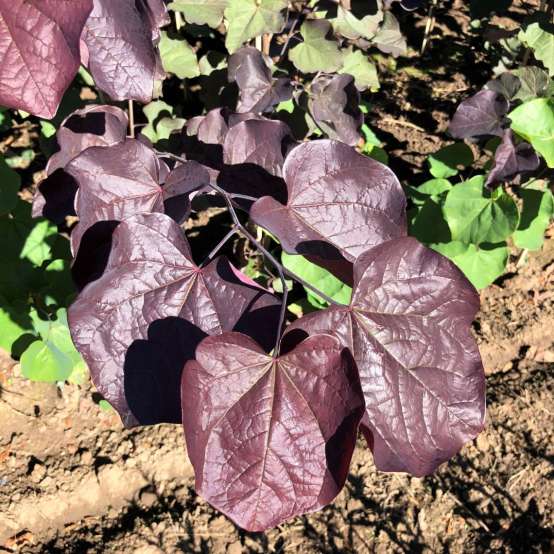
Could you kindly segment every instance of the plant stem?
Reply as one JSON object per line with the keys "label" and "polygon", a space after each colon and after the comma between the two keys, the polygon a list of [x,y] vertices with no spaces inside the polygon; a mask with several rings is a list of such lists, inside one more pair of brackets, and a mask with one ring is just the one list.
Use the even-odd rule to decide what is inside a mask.
{"label": "plant stem", "polygon": [[[275,351],[278,356],[279,348],[279,343],[287,307],[286,303],[288,296],[288,290],[285,279],[285,274],[327,302],[328,304],[341,306],[344,305],[336,301],[282,265],[245,227],[239,220],[235,207],[244,210],[240,205],[235,205],[232,197],[241,198],[245,198],[249,200],[256,200],[256,198],[245,195],[241,195],[229,193],[216,184],[210,183],[208,186],[220,194],[227,205],[230,214],[234,224],[232,232],[239,232],[257,248],[272,264],[276,268],[283,285],[283,301],[280,322],[278,328],[278,336]],[[208,260],[214,257],[231,235],[231,230],[218,245],[212,251],[208,256]],[[186,162],[185,158],[169,153],[158,153],[182,162]]]}
{"label": "plant stem", "polygon": [[435,24],[435,9],[438,3],[438,0],[432,0],[432,2],[430,5],[424,35],[420,52],[420,54],[423,54],[426,48],[430,38],[430,36]]}
{"label": "plant stem", "polygon": [[237,233],[237,228],[235,224],[228,232],[219,242],[212,250],[205,259],[200,265],[201,268],[205,266],[208,262],[212,260],[214,256],[218,253],[228,240]]}
{"label": "plant stem", "polygon": [[129,126],[129,135],[131,138],[135,138],[134,112],[134,104],[133,100],[129,100],[128,103]]}
{"label": "plant stem", "polygon": [[273,357],[279,357],[280,341],[285,320],[288,296],[288,289],[282,265],[275,259],[273,255],[260,244],[241,223],[235,210],[232,200],[226,191],[217,185],[209,185],[222,195],[227,205],[235,226],[251,243],[255,245],[260,252],[270,260],[277,270],[282,284],[283,292],[279,322],[277,329],[277,333]]}
{"label": "plant stem", "polygon": [[296,27],[300,19],[300,16],[295,18],[292,24],[284,44],[279,55],[279,59],[280,61],[283,57],[288,47],[289,43],[295,32]]}

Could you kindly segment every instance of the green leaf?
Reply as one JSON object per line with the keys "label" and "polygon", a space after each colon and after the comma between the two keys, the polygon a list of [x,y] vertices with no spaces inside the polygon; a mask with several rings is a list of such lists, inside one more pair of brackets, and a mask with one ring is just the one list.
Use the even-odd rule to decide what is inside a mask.
{"label": "green leaf", "polygon": [[457,175],[459,170],[469,166],[473,163],[474,159],[472,151],[470,147],[463,143],[459,142],[445,147],[441,149],[437,152],[429,156],[428,161],[430,168],[430,172],[433,177],[441,179],[445,179]]}
{"label": "green leaf", "polygon": [[526,66],[513,71],[513,74],[519,78],[521,85],[514,98],[525,102],[540,97],[547,96],[548,89],[550,81],[548,73],[539,67],[533,66]]}
{"label": "green leaf", "polygon": [[504,273],[509,254],[509,250],[505,242],[494,244],[483,244],[479,246],[472,244],[466,244],[459,242],[451,242],[444,244],[431,244],[432,248],[450,259],[454,262],[477,289],[485,288],[493,282]]}
{"label": "green leaf", "polygon": [[520,31],[518,39],[532,49],[536,59],[541,61],[548,70],[550,76],[554,76],[554,25],[546,21],[536,21],[526,26],[525,30]]}
{"label": "green leaf", "polygon": [[163,67],[166,72],[172,73],[181,79],[189,78],[193,78],[201,74],[200,73],[198,62],[195,52],[186,40],[178,40],[170,38],[166,32],[162,30],[161,35],[161,39],[159,43],[159,49]]}
{"label": "green leaf", "polygon": [[143,128],[141,132],[144,135],[153,143],[169,138],[170,134],[175,130],[182,129],[186,121],[181,118],[177,118],[173,117],[173,107],[164,101],[158,100],[150,103],[142,109],[148,121],[148,125]]}
{"label": "green leaf", "polygon": [[21,184],[20,176],[7,165],[2,155],[0,157],[0,216],[10,213],[16,206],[18,201],[18,194]]}
{"label": "green leaf", "polygon": [[[331,298],[340,303],[346,305],[350,303],[352,289],[326,270],[310,262],[301,255],[290,255],[284,252],[282,254],[282,263],[287,268]],[[327,306],[327,302],[317,295],[306,289],[308,299],[312,305],[319,308]]]}
{"label": "green leaf", "polygon": [[431,197],[436,198],[452,189],[452,184],[446,179],[431,179],[416,187],[407,186],[406,191],[409,197],[413,200],[415,204],[421,204],[428,200]]}
{"label": "green leaf", "polygon": [[545,159],[548,167],[554,168],[554,100],[550,99],[540,98],[525,103],[519,106],[508,115],[511,120],[511,127],[514,132],[529,142]]}
{"label": "green leaf", "polygon": [[75,348],[72,342],[67,322],[67,312],[63,308],[56,311],[56,320],[42,320],[34,310],[31,315],[35,331],[40,335],[41,339],[32,343],[21,357],[21,364],[22,374],[29,379],[36,381],[51,382],[68,380],[74,371],[82,374],[84,362],[81,356]]}
{"label": "green leaf", "polygon": [[425,244],[450,242],[451,238],[450,230],[444,216],[440,200],[435,197],[428,197],[426,199],[410,222],[410,229],[409,234],[413,236]]}
{"label": "green leaf", "polygon": [[176,0],[168,4],[168,8],[174,11],[178,11],[184,14],[184,18],[188,23],[200,25],[206,24],[213,28],[217,28],[221,23],[223,19],[224,11],[227,5],[227,0]]}
{"label": "green leaf", "polygon": [[338,44],[335,40],[326,38],[331,30],[331,26],[329,22],[325,20],[306,20],[301,27],[301,35],[305,40],[290,50],[289,57],[295,67],[304,73],[315,73],[319,71],[323,71],[331,73],[336,71],[341,67],[343,60]]}
{"label": "green leaf", "polygon": [[354,51],[350,50],[343,56],[343,66],[339,72],[349,74],[353,76],[355,80],[355,85],[358,90],[362,91],[367,89],[376,90],[380,87],[376,66],[370,61],[368,56],[359,50]]}
{"label": "green leaf", "polygon": [[543,190],[537,190],[530,188],[520,188],[519,193],[523,201],[523,206],[520,223],[513,237],[516,246],[530,250],[538,250],[542,247],[544,240],[544,233],[550,222],[554,217],[554,199],[552,194],[549,189]]}
{"label": "green leaf", "polygon": [[519,222],[519,214],[517,206],[513,199],[500,189],[496,189],[492,194],[484,189],[484,176],[477,176],[471,179],[453,187],[447,195],[443,208],[444,214],[450,228],[453,240],[476,244],[487,242],[496,243],[504,240],[516,230]]}
{"label": "green leaf", "polygon": [[23,335],[32,330],[31,320],[28,315],[29,309],[29,305],[22,301],[16,302],[10,302],[0,294],[0,348],[11,354],[14,343]]}
{"label": "green leaf", "polygon": [[280,31],[284,24],[284,20],[282,12],[287,6],[286,0],[229,0],[224,13],[227,24],[227,34],[225,42],[228,51],[232,53],[239,49],[242,45],[252,39],[265,33],[276,33]]}
{"label": "green leaf", "polygon": [[[352,11],[346,9],[339,5],[337,9],[337,17],[332,20],[333,27],[337,33],[351,40],[355,40],[361,37],[368,39],[372,39],[379,29],[379,25],[383,20],[384,14],[380,8],[374,15],[368,15],[364,16],[360,19],[354,15]],[[366,7],[369,9],[369,2]]]}
{"label": "green leaf", "polygon": [[45,268],[44,273],[46,284],[44,293],[53,298],[55,302],[58,306],[68,306],[76,291],[73,279],[71,273],[71,264],[68,260],[58,259],[49,263]]}

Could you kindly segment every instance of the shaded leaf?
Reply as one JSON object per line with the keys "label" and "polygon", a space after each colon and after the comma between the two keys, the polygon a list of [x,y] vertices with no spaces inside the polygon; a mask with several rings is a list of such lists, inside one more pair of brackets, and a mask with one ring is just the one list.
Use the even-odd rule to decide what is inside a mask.
{"label": "shaded leaf", "polygon": [[[375,14],[369,14],[359,18],[350,10],[345,9],[341,4],[337,8],[337,17],[332,22],[335,31],[344,37],[353,40],[359,39],[361,37],[367,39],[372,39],[378,31],[380,24],[383,20],[384,15],[382,10],[378,8]],[[366,9],[369,10],[369,3]]]}
{"label": "shaded leaf", "polygon": [[289,100],[292,96],[292,88],[290,80],[286,78],[273,79],[269,63],[260,51],[252,47],[243,47],[229,57],[228,75],[229,81],[237,83],[240,91],[240,97],[236,112],[263,112],[284,101]]}
{"label": "shaded leaf", "polygon": [[328,335],[310,337],[293,350],[277,358],[270,357],[249,337],[236,333],[226,333],[220,336],[207,338],[197,348],[195,361],[188,362],[183,372],[182,386],[183,418],[188,454],[195,470],[196,488],[199,494],[243,528],[250,531],[263,531],[297,515],[316,510],[332,501],[344,484],[355,443],[358,423],[363,412],[363,401],[351,359],[337,339]]}
{"label": "shaded leaf", "polygon": [[18,195],[21,185],[21,177],[7,165],[3,156],[0,155],[0,216],[6,215],[14,209],[18,202]]}
{"label": "shaded leaf", "polygon": [[506,98],[491,90],[482,90],[461,103],[458,107],[449,127],[449,132],[455,138],[462,139],[476,136],[491,135],[495,135],[502,136],[503,132],[505,116],[509,108],[509,104]]}
{"label": "shaded leaf", "polygon": [[159,26],[170,22],[161,0],[117,0],[94,0],[94,8],[88,20],[82,37],[85,47],[83,63],[88,66],[97,86],[114,100],[132,99],[145,103],[150,102],[156,94],[157,82],[163,80],[164,74],[159,55],[155,46],[160,38]]}
{"label": "shaded leaf", "polygon": [[373,37],[372,41],[383,53],[391,54],[395,57],[407,54],[407,45],[405,37],[402,35],[398,21],[394,15],[389,12],[385,12],[384,16],[384,20],[377,34]]}
{"label": "shaded leaf", "polygon": [[359,91],[363,91],[367,89],[376,90],[380,87],[376,66],[369,60],[368,56],[361,51],[357,50],[351,50],[343,56],[343,66],[339,71],[339,73],[351,74],[354,78],[356,87]]}
{"label": "shaded leaf", "polygon": [[552,194],[549,189],[542,190],[538,190],[531,188],[523,188],[518,191],[523,200],[523,207],[520,222],[518,228],[514,233],[513,238],[515,245],[520,248],[524,248],[530,250],[539,250],[542,246],[544,242],[544,235],[547,228],[554,217],[554,199]]}
{"label": "shaded leaf", "polygon": [[428,475],[483,429],[485,410],[485,379],[478,349],[470,327],[479,306],[478,295],[456,267],[447,259],[421,245],[412,237],[402,237],[379,245],[362,254],[356,261],[352,302],[349,307],[333,307],[308,315],[293,323],[287,330],[284,341],[293,343],[306,334],[332,332],[351,350],[358,367],[366,408],[364,419],[377,468],[386,471],[406,471],[417,476]]}
{"label": "shaded leaf", "polygon": [[539,97],[544,97],[548,95],[549,86],[551,82],[548,73],[539,67],[531,66],[518,68],[512,72],[517,76],[521,85],[514,99],[520,100],[524,102]]}
{"label": "shaded leaf", "polygon": [[554,25],[545,18],[528,24],[520,32],[518,38],[532,50],[534,55],[537,60],[541,61],[548,70],[550,77],[554,76]]}
{"label": "shaded leaf", "polygon": [[501,182],[509,179],[524,172],[535,171],[540,166],[540,160],[533,148],[526,142],[515,143],[513,133],[510,129],[506,129],[501,143],[495,152],[494,165],[487,179],[486,184]]}
{"label": "shaded leaf", "polygon": [[76,0],[69,2],[62,0],[0,0],[0,105],[25,111],[46,119],[54,118],[63,95],[75,76],[79,67],[79,37],[92,8],[92,0]]}
{"label": "shaded leaf", "polygon": [[339,140],[354,147],[360,140],[360,128],[363,123],[364,117],[359,107],[360,101],[360,96],[354,85],[354,76],[345,74],[332,76],[322,75],[312,82],[309,100],[309,111],[315,122],[330,138]]}
{"label": "shaded leaf", "polygon": [[[279,309],[279,301],[240,273],[224,258],[218,258],[202,269],[193,263],[188,244],[179,226],[164,214],[140,214],[122,221],[113,234],[113,244],[106,269],[102,276],[84,289],[69,310],[69,320],[73,340],[89,366],[93,380],[99,391],[118,411],[127,426],[139,422],[153,423],[153,415],[147,406],[167,405],[164,414],[176,414],[180,405],[178,387],[180,372],[186,360],[192,356],[198,341],[207,334],[216,334],[233,329],[251,334],[266,347],[273,341]],[[158,336],[152,328],[157,321],[177,318],[172,356],[178,356],[180,364],[172,360],[169,366],[144,364],[154,359],[163,360],[167,353],[167,344],[152,337]],[[148,358],[142,355],[144,342],[148,340]],[[146,379],[154,382],[156,387],[141,387]],[[166,371],[168,366],[173,373]]]}
{"label": "shaded leaf", "polygon": [[[342,304],[349,304],[351,299],[352,292],[352,288],[345,284],[325,269],[312,263],[303,256],[295,255],[290,255],[283,251],[281,259],[284,266],[318,289],[336,301]],[[305,289],[309,303],[320,309],[328,305],[326,301],[308,289]]]}
{"label": "shaded leaf", "polygon": [[166,32],[162,31],[159,45],[159,49],[163,68],[166,72],[172,73],[181,79],[197,77],[200,73],[198,62],[195,52],[187,41],[183,39],[179,40],[170,38]]}
{"label": "shaded leaf", "polygon": [[325,20],[307,20],[302,25],[300,30],[303,41],[289,51],[289,58],[295,66],[298,69],[304,73],[315,73],[320,71],[331,72],[337,71],[343,63],[342,56],[337,43],[332,37],[332,33],[331,24]]}
{"label": "shaded leaf", "polygon": [[213,28],[217,28],[222,22],[225,8],[227,5],[227,0],[176,0],[168,4],[168,8],[177,11],[182,12],[186,21],[192,24],[202,25],[206,24]]}
{"label": "shaded leaf", "polygon": [[82,237],[87,230],[99,221],[120,221],[128,216],[143,212],[163,212],[163,193],[160,183],[160,163],[154,151],[136,140],[129,139],[123,143],[107,148],[92,147],[88,149],[67,165],[67,171],[78,182],[79,190],[76,199],[76,210],[79,220],[71,235],[72,251],[77,254]]}
{"label": "shaded leaf", "polygon": [[440,150],[429,156],[428,160],[431,175],[438,179],[446,179],[458,174],[459,169],[469,167],[474,161],[473,153],[470,147],[463,143],[455,143],[442,148]]}

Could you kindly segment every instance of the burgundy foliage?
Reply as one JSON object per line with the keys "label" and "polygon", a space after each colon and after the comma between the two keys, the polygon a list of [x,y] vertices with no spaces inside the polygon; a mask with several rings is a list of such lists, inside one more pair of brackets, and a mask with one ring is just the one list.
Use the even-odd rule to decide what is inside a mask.
{"label": "burgundy foliage", "polygon": [[[345,482],[358,429],[365,433],[379,469],[425,475],[454,454],[482,428],[484,415],[484,373],[470,325],[478,306],[478,294],[451,262],[406,236],[406,200],[397,177],[384,165],[360,154],[341,141],[321,140],[295,146],[287,125],[252,113],[234,114],[220,108],[192,121],[183,135],[184,157],[166,162],[151,146],[123,136],[127,121],[120,112],[92,108],[68,118],[59,133],[60,151],[52,165],[79,184],[74,206],[80,219],[71,236],[76,258],[73,268],[82,292],[68,311],[72,338],[89,367],[96,387],[120,414],[126,426],[182,421],[199,493],[243,528],[259,532],[294,516],[319,509],[334,499]],[[290,325],[281,341],[276,340],[282,306],[278,299],[231,265],[216,249],[198,266],[180,225],[191,211],[191,198],[200,191],[215,191],[273,234],[287,252],[302,254],[354,285],[351,305],[337,305],[304,317]],[[246,234],[236,212],[233,221]]]}
{"label": "burgundy foliage", "polygon": [[182,386],[183,420],[189,456],[194,467],[198,493],[247,531],[263,531],[293,516],[319,509],[333,500],[344,484],[356,439],[356,430],[363,412],[363,401],[354,365],[349,355],[338,340],[328,335],[316,335],[307,339],[290,352],[277,358],[270,357],[249,337],[236,333],[225,334],[206,338],[197,348],[195,361],[188,362],[183,373]]}
{"label": "burgundy foliage", "polygon": [[309,103],[310,113],[316,123],[330,138],[339,140],[354,147],[360,140],[360,128],[363,123],[363,115],[359,107],[360,103],[360,95],[354,84],[354,78],[346,73],[332,76],[323,75],[313,81]]}
{"label": "burgundy foliage", "polygon": [[47,178],[39,184],[38,192],[33,201],[33,217],[44,216],[56,223],[62,223],[67,215],[75,215],[74,206],[74,200],[77,189],[77,183],[65,170],[66,165],[86,149],[94,146],[103,147],[115,145],[125,140],[128,126],[128,119],[125,111],[113,106],[101,106],[91,105],[83,109],[75,111],[62,122],[56,134],[59,151],[51,156],[46,167]]}
{"label": "burgundy foliage", "polygon": [[406,231],[405,197],[398,179],[390,169],[379,162],[359,154],[355,150],[340,142],[328,140],[321,140],[302,144],[293,149],[286,159],[283,172],[288,191],[288,200],[285,205],[269,196],[259,199],[250,210],[252,219],[277,237],[285,251],[309,256],[314,262],[324,266],[346,280],[351,271],[350,267],[357,257],[370,247],[390,239],[405,235]]}
{"label": "burgundy foliage", "polygon": [[43,118],[50,119],[55,116],[63,94],[73,79],[78,69],[80,61],[79,50],[79,39],[83,28],[92,8],[92,0],[0,0],[0,104],[7,107],[24,110]]}
{"label": "burgundy foliage", "polygon": [[487,185],[504,181],[522,173],[537,170],[540,164],[540,160],[537,154],[531,145],[523,141],[516,144],[512,129],[505,129],[502,141],[495,152],[494,165],[487,179]]}
{"label": "burgundy foliage", "polygon": [[347,307],[334,307],[305,316],[288,327],[286,339],[294,341],[307,335],[327,332],[335,334],[352,353],[357,364],[365,400],[367,424],[376,465],[380,469],[386,471],[406,471],[417,476],[428,474],[457,452],[463,444],[477,435],[484,425],[484,374],[479,352],[469,327],[479,306],[478,294],[461,273],[449,260],[423,246],[411,237],[403,237],[376,246],[359,257],[354,266],[354,285],[351,305]]}
{"label": "burgundy foliage", "polygon": [[147,103],[157,96],[159,85],[165,74],[156,47],[160,37],[159,28],[170,21],[162,0],[94,0],[94,8],[87,22],[83,35],[82,62],[89,68],[97,86],[115,100],[131,99]]}
{"label": "burgundy foliage", "polygon": [[[268,349],[274,336],[279,301],[254,283],[238,278],[235,270],[225,258],[219,258],[202,268],[193,263],[189,246],[179,226],[165,214],[138,214],[125,220],[115,230],[108,264],[102,276],[84,289],[68,312],[73,341],[86,361],[96,387],[118,411],[126,425],[164,421],[176,421],[180,373],[185,361],[193,356],[196,345],[207,334],[219,334],[225,331],[235,330],[248,333]],[[173,340],[169,341],[179,362],[151,365],[149,361],[168,357],[166,342],[151,337],[167,334],[159,330],[159,325],[172,328]]]}
{"label": "burgundy foliage", "polygon": [[240,97],[236,112],[242,113],[247,112],[262,112],[283,101],[289,100],[292,96],[292,87],[289,78],[283,78],[273,79],[269,63],[260,51],[252,47],[243,47],[229,57],[228,75],[229,81],[236,82],[240,92]]}
{"label": "burgundy foliage", "polygon": [[484,90],[480,91],[461,103],[457,109],[449,127],[450,134],[455,138],[461,139],[480,136],[493,135],[502,136],[503,132],[505,116],[509,108],[509,102],[505,97],[492,90]]}

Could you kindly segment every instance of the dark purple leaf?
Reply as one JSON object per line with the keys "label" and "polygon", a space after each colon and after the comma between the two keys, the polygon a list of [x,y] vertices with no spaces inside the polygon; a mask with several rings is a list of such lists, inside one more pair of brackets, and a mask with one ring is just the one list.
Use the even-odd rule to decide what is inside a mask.
{"label": "dark purple leaf", "polygon": [[483,427],[485,410],[484,373],[478,349],[470,327],[479,305],[479,298],[473,287],[450,261],[407,236],[374,247],[358,258],[354,267],[354,285],[351,305],[347,307],[333,307],[309,315],[291,324],[283,341],[293,343],[309,334],[332,332],[350,349],[357,363],[366,406],[366,421],[370,431],[375,462],[378,469],[386,471],[406,471],[417,476],[428,474],[451,457],[468,441],[474,438]]}
{"label": "dark purple leaf", "polygon": [[250,119],[236,124],[229,129],[223,144],[223,162],[228,165],[247,164],[253,164],[261,167],[270,174],[276,176],[281,176],[286,153],[294,141],[287,125],[280,121]]}
{"label": "dark purple leaf", "polygon": [[309,104],[310,113],[316,123],[330,138],[339,140],[354,147],[361,139],[359,131],[363,121],[363,115],[359,107],[360,103],[360,95],[354,84],[354,77],[346,74],[331,76],[323,75],[312,82]]}
{"label": "dark purple leaf", "polygon": [[514,136],[512,130],[508,129],[504,132],[502,141],[495,152],[494,165],[487,179],[487,185],[507,180],[523,172],[534,171],[540,166],[540,160],[537,154],[531,145],[526,142],[521,142],[516,145],[514,141]]}
{"label": "dark purple leaf", "polygon": [[401,185],[392,171],[384,165],[358,153],[352,148],[342,143],[329,140],[319,140],[299,145],[286,157],[283,172],[288,191],[288,200],[286,206],[270,197],[261,198],[252,207],[251,218],[276,236],[285,251],[314,257],[313,262],[323,265],[343,279],[346,272],[341,262],[347,261],[349,266],[362,253],[370,247],[406,234],[405,198]]}
{"label": "dark purple leaf", "polygon": [[62,224],[66,216],[75,214],[73,205],[77,188],[77,184],[74,178],[65,171],[65,167],[69,162],[86,149],[93,146],[111,146],[125,141],[128,124],[127,114],[122,110],[113,106],[101,106],[91,105],[70,114],[61,124],[56,134],[59,151],[51,156],[46,167],[47,177],[40,183],[33,201],[33,217],[43,216],[58,224]]}
{"label": "dark purple leaf", "polygon": [[79,186],[75,204],[79,222],[71,234],[72,248],[75,254],[78,250],[80,241],[85,231],[94,224],[100,221],[120,221],[126,217],[143,212],[164,212],[164,199],[160,181],[160,163],[154,151],[136,140],[129,139],[124,142],[108,148],[96,147],[89,148],[68,164],[66,170],[77,182]]}
{"label": "dark purple leaf", "polygon": [[461,139],[486,135],[495,135],[502,136],[504,127],[505,115],[509,108],[509,102],[505,97],[492,90],[482,90],[461,103],[458,107],[449,127],[449,133],[455,138]]}
{"label": "dark purple leaf", "polygon": [[226,333],[219,336],[206,338],[197,348],[195,361],[188,362],[183,372],[182,385],[183,420],[188,454],[195,470],[197,492],[247,531],[263,531],[292,517],[319,509],[333,500],[344,484],[356,439],[357,426],[363,412],[363,401],[351,356],[333,336],[322,335],[310,337],[290,352],[278,358],[269,357],[250,337],[236,333]]}
{"label": "dark purple leaf", "polygon": [[63,0],[0,0],[0,104],[7,107],[24,110],[42,118],[50,119],[55,116],[63,95],[75,76],[80,63],[79,42],[81,32],[92,8],[92,0],[74,0],[70,2]]}
{"label": "dark purple leaf", "polygon": [[229,57],[228,78],[230,82],[236,82],[239,88],[240,97],[236,112],[263,112],[284,101],[289,100],[292,96],[292,88],[290,80],[286,78],[273,79],[270,65],[271,61],[266,59],[260,51],[253,47],[243,47]]}
{"label": "dark purple leaf", "polygon": [[145,103],[150,102],[157,92],[158,84],[165,76],[156,46],[159,36],[159,26],[169,22],[168,15],[164,16],[165,8],[161,0],[117,0],[94,0],[94,8],[87,22],[83,35],[84,46],[83,61],[89,68],[97,86],[115,100],[133,99]]}
{"label": "dark purple leaf", "polygon": [[164,180],[164,184],[162,189],[164,204],[164,212],[179,223],[184,222],[188,217],[190,210],[190,202],[196,193],[210,183],[210,175],[207,169],[202,165],[194,161],[187,161],[176,166]]}
{"label": "dark purple leaf", "polygon": [[[280,301],[243,276],[239,280],[237,272],[225,258],[218,258],[202,269],[196,266],[192,260],[189,246],[178,224],[163,214],[140,214],[122,221],[113,234],[113,244],[106,270],[101,277],[86,287],[69,310],[70,327],[74,343],[85,359],[97,388],[119,413],[127,426],[145,421],[151,423],[157,414],[149,414],[146,405],[158,406],[163,400],[164,381],[178,382],[185,360],[192,355],[198,341],[206,334],[216,334],[233,329],[248,333],[269,348],[274,337]],[[149,351],[148,360],[163,357],[167,342],[152,337],[160,335],[153,326],[164,326],[167,318],[179,318],[185,321],[175,334],[181,365],[172,360],[157,371],[157,367],[145,368],[136,352]],[[147,379],[158,380],[161,388],[137,390],[138,384]],[[175,406],[168,407],[162,414],[175,414]],[[168,376],[168,368],[172,368],[176,375]],[[130,403],[137,407],[134,412],[130,407]],[[176,398],[174,393],[166,401]]]}

